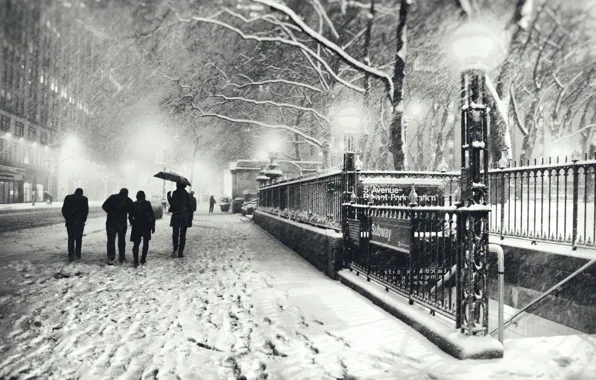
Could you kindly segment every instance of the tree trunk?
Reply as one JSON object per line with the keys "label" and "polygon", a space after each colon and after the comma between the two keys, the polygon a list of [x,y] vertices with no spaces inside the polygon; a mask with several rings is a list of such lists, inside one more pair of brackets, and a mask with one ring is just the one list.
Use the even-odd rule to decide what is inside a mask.
{"label": "tree trunk", "polygon": [[406,42],[407,36],[407,18],[411,0],[400,0],[399,20],[396,32],[397,37],[396,48],[396,59],[393,78],[393,83],[394,89],[392,101],[392,118],[390,127],[389,142],[389,150],[393,156],[393,165],[395,170],[403,170],[405,157],[403,144],[403,88],[405,77]]}
{"label": "tree trunk", "polygon": [[[539,100],[535,99],[532,103],[528,111],[525,116],[525,122],[524,120],[525,127],[528,133],[523,137],[522,146],[522,151],[520,157],[520,166],[522,166],[531,158],[534,146],[536,142],[537,132],[537,127],[535,124],[533,115],[538,105]],[[537,93],[537,97],[539,96]]]}
{"label": "tree trunk", "polygon": [[[441,161],[444,157],[444,152],[446,141],[443,137],[443,128],[438,132],[436,146],[434,157],[433,166],[432,170],[437,170],[438,166],[440,165]],[[445,110],[441,120],[440,126],[446,126],[449,115],[449,110]],[[449,126],[447,126],[447,136],[453,135],[454,122]]]}
{"label": "tree trunk", "polygon": [[295,133],[293,143],[295,152],[295,156],[296,160],[300,161],[302,160],[301,156],[299,139],[299,135]]}
{"label": "tree trunk", "polygon": [[[531,16],[533,0],[518,0],[514,16],[508,25],[515,25],[516,29],[512,36],[507,57],[501,68],[496,85],[497,94],[504,104],[509,104],[508,99],[516,69],[515,64],[524,50],[533,26],[528,24]],[[491,138],[489,144],[490,154],[494,161],[498,161],[501,157],[502,152],[507,148],[505,141],[505,134],[508,130],[507,125],[508,120],[505,120],[495,105],[490,110],[489,116],[491,121],[490,130]]]}
{"label": "tree trunk", "polygon": [[[367,65],[371,66],[370,51],[370,46],[372,35],[372,31],[374,19],[375,11],[374,4],[374,0],[371,0],[370,9],[368,16],[367,27],[365,34],[365,39],[363,49],[364,60]],[[370,90],[371,86],[370,79],[370,73],[366,70],[364,77],[364,104],[367,111],[370,103]]]}
{"label": "tree trunk", "polygon": [[[595,159],[594,152],[596,148],[594,145],[595,128],[590,128],[583,132],[582,131],[582,136],[584,144],[583,152],[588,154],[589,159]],[[579,126],[579,130],[585,127],[589,124],[594,124],[596,121],[596,111],[594,111],[588,122],[588,112],[593,109],[593,101],[588,101],[582,115]]]}
{"label": "tree trunk", "polygon": [[[363,49],[364,60],[367,65],[371,66],[370,51],[370,47],[375,11],[374,4],[374,0],[371,0],[370,10],[368,15],[367,28],[365,34],[365,39]],[[364,80],[364,95],[363,93],[364,106],[367,113],[369,112],[371,81],[370,74],[365,71]],[[367,130],[363,131],[359,143],[359,150],[364,158],[367,142],[370,138],[370,133],[368,130],[368,126],[364,126]]]}

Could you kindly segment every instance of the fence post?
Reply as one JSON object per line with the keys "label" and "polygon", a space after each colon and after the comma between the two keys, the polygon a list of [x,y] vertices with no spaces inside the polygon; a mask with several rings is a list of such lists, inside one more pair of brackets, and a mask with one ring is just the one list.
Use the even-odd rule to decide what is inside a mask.
{"label": "fence post", "polygon": [[[343,159],[342,173],[341,177],[342,179],[341,205],[342,211],[341,228],[343,235],[343,242],[344,262],[347,255],[349,242],[347,221],[349,214],[354,210],[347,204],[351,201],[350,197],[351,191],[354,191],[353,186],[354,180],[351,178],[354,174],[354,153],[345,152]],[[353,262],[353,253],[350,249],[350,262]]]}
{"label": "fence post", "polygon": [[460,329],[462,326],[462,311],[463,289],[463,281],[462,276],[465,270],[462,266],[463,262],[463,257],[466,251],[465,243],[466,239],[462,236],[466,233],[465,228],[467,214],[458,212],[456,222],[456,248],[454,251],[456,255],[456,270],[455,274],[456,292],[456,306],[455,311],[456,329]]}
{"label": "fence post", "polygon": [[578,159],[574,157],[572,166],[573,174],[573,204],[572,237],[572,251],[577,249],[576,241],[577,243],[578,227],[578,220],[579,186],[579,166],[577,165]]}
{"label": "fence post", "polygon": [[[413,287],[413,276],[414,272],[413,263],[413,258],[416,253],[417,255],[418,245],[418,239],[416,239],[416,232],[418,229],[418,215],[415,209],[417,205],[416,197],[411,194],[410,195],[410,201],[409,206],[412,208],[409,210],[410,216],[410,226],[411,224],[410,237],[411,245],[410,249],[408,271],[408,290],[409,304],[412,305],[415,303],[412,297]],[[412,190],[414,187],[412,184]]]}
{"label": "fence post", "polygon": [[504,215],[505,207],[505,188],[506,190],[505,181],[505,174],[503,171],[504,167],[501,167],[501,193],[500,202],[501,206],[500,215],[500,239],[503,240],[504,238],[503,229],[504,231],[505,217],[505,213]]}

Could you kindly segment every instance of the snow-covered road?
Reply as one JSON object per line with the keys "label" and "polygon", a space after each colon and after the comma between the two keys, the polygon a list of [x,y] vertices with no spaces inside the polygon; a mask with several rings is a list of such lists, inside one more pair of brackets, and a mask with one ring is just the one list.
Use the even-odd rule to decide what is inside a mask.
{"label": "snow-covered road", "polygon": [[82,262],[66,264],[64,226],[53,226],[0,234],[0,378],[80,379],[410,379],[596,379],[596,337],[580,336],[513,340],[506,342],[506,359],[489,361],[459,361],[443,353],[427,340],[356,293],[320,273],[301,258],[247,220],[236,215],[197,215],[194,227],[190,229],[184,259],[170,258],[170,231],[167,220],[159,220],[145,268],[134,269],[130,265],[106,267],[104,219],[92,219],[87,223]]}

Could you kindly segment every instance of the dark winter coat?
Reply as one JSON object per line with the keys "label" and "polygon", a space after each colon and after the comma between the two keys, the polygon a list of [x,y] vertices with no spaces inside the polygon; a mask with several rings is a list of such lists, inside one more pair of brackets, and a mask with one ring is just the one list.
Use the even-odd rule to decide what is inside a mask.
{"label": "dark winter coat", "polygon": [[177,189],[172,194],[168,193],[168,200],[170,204],[170,208],[169,210],[172,214],[170,224],[171,227],[179,228],[184,227],[188,228],[191,224],[192,202],[190,194],[186,190],[182,189]]}
{"label": "dark winter coat", "polygon": [[140,241],[143,237],[147,240],[150,240],[152,231],[155,227],[155,218],[153,213],[153,209],[150,202],[146,200],[137,200],[133,205],[132,222],[131,220],[132,227],[130,240],[134,242]]}
{"label": "dark winter coat", "polygon": [[127,215],[132,225],[132,215],[134,207],[133,201],[127,196],[119,194],[113,194],[106,200],[102,206],[103,210],[107,213],[107,217],[106,226],[114,228],[123,228],[127,227]]}
{"label": "dark winter coat", "polygon": [[70,194],[65,197],[62,208],[62,214],[65,220],[67,226],[71,225],[82,224],[86,222],[89,210],[88,202],[88,198],[86,196],[75,194]]}
{"label": "dark winter coat", "polygon": [[194,212],[196,212],[197,208],[197,202],[196,198],[192,195],[190,195],[191,201],[191,208],[189,216],[191,221],[194,217]]}
{"label": "dark winter coat", "polygon": [[210,205],[214,205],[216,202],[215,198],[212,196],[211,196],[209,201]]}

